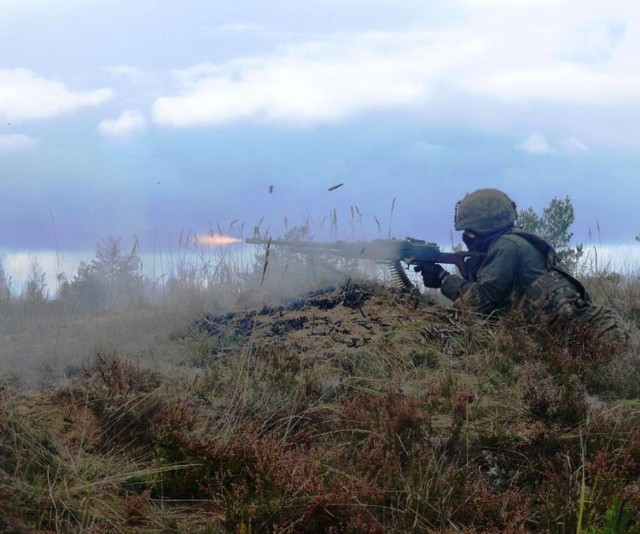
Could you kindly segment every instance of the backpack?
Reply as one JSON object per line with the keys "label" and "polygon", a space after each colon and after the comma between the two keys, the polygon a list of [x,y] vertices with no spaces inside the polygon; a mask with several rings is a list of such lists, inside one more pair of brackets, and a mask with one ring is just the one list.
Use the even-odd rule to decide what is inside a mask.
{"label": "backpack", "polygon": [[545,256],[549,271],[539,276],[527,287],[521,300],[521,306],[525,318],[530,321],[545,319],[547,323],[555,320],[560,315],[573,315],[573,309],[575,305],[584,306],[592,302],[586,289],[581,282],[574,277],[562,263],[553,247],[537,235],[517,229],[513,229],[512,233],[524,239],[531,244]]}

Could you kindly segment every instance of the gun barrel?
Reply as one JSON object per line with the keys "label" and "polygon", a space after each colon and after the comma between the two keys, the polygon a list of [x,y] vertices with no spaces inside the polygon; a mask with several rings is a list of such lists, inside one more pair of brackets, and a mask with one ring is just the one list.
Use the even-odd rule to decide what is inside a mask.
{"label": "gun barrel", "polygon": [[293,252],[304,253],[316,253],[320,254],[325,253],[344,257],[353,258],[373,259],[384,260],[392,251],[387,247],[374,246],[373,242],[343,242],[341,241],[330,243],[309,242],[296,240],[278,240],[274,239],[270,240],[253,238],[250,238],[245,241],[250,244],[262,244],[270,246],[284,246]]}
{"label": "gun barrel", "polygon": [[437,244],[420,242],[413,240],[379,239],[371,241],[350,242],[340,241],[329,243],[311,242],[296,240],[286,240],[255,238],[248,238],[245,243],[252,244],[260,244],[272,246],[284,246],[294,252],[305,253],[331,254],[351,258],[368,259],[383,262],[392,262],[401,260],[410,263],[417,261],[435,261],[440,252]]}

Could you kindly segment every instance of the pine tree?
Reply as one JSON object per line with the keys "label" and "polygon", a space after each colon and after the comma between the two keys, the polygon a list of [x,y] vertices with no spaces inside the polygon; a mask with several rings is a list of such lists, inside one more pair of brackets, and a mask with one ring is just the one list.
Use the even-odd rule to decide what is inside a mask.
{"label": "pine tree", "polygon": [[568,196],[563,200],[553,197],[548,207],[544,208],[540,217],[531,206],[519,213],[518,224],[522,229],[540,236],[552,245],[565,265],[571,270],[575,270],[580,259],[584,252],[583,247],[580,243],[574,247],[570,246],[574,234],[570,230],[575,218],[573,204]]}

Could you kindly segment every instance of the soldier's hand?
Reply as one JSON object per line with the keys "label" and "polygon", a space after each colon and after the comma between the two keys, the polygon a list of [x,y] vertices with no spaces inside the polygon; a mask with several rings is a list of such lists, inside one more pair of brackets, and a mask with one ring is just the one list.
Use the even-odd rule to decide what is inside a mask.
{"label": "soldier's hand", "polygon": [[425,264],[416,266],[414,269],[415,272],[420,272],[425,286],[429,288],[440,288],[445,277],[449,275],[449,274],[441,265],[433,263],[427,263]]}

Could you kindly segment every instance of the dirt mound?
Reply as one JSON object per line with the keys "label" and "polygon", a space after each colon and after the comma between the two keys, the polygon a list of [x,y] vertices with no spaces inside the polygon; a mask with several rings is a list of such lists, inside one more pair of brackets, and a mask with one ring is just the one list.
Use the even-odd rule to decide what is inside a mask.
{"label": "dirt mound", "polygon": [[427,305],[417,296],[372,283],[350,283],[343,286],[325,288],[285,302],[278,306],[264,306],[259,309],[233,312],[222,315],[207,315],[197,322],[195,329],[215,340],[214,353],[237,350],[250,343],[261,345],[283,344],[292,345],[299,351],[311,353],[315,356],[328,355],[347,349],[361,348],[374,350],[387,345],[392,337],[395,344],[400,343],[414,344],[421,339],[426,343],[440,340],[445,342],[461,332],[454,311],[431,305]]}

